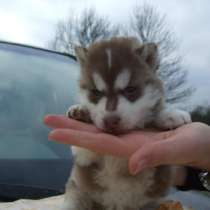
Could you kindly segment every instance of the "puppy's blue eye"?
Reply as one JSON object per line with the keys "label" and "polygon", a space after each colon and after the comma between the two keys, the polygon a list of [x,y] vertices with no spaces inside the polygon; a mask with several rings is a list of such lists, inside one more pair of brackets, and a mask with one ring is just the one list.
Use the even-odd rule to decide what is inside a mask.
{"label": "puppy's blue eye", "polygon": [[126,87],[123,91],[122,89],[121,93],[122,95],[130,101],[134,101],[138,98],[139,98],[141,93],[139,87],[131,86]]}
{"label": "puppy's blue eye", "polygon": [[123,94],[128,95],[132,95],[136,93],[138,89],[138,88],[133,86],[129,86],[127,87],[123,90]]}
{"label": "puppy's blue eye", "polygon": [[91,94],[98,98],[102,97],[103,95],[104,97],[104,92],[100,91],[96,89],[92,89],[91,91],[90,89]]}

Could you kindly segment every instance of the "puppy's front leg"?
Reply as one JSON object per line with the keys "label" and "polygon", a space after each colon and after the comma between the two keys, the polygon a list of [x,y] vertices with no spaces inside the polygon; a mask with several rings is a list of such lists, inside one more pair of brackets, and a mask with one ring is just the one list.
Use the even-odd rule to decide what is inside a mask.
{"label": "puppy's front leg", "polygon": [[91,120],[90,115],[87,109],[81,105],[79,104],[74,105],[70,106],[67,112],[66,111],[66,116],[70,118],[84,122],[91,123]]}
{"label": "puppy's front leg", "polygon": [[[75,170],[73,167],[72,173],[66,185],[66,189],[64,197],[64,202],[62,206],[62,210],[92,210],[92,205],[93,203],[87,191],[82,190],[80,186],[79,188],[76,183],[73,179],[73,175]],[[74,157],[75,164],[76,164],[81,167],[87,167],[94,163],[98,161],[98,155],[93,152],[86,149],[74,146],[72,146],[72,150]],[[78,105],[74,105],[69,108],[66,114],[68,117],[77,120],[89,123],[91,123],[91,121],[89,113],[86,109],[79,104]],[[77,177],[78,181],[82,182],[81,177]]]}
{"label": "puppy's front leg", "polygon": [[160,112],[157,116],[155,120],[155,125],[160,128],[165,129],[172,129],[176,128],[180,126],[191,122],[191,117],[189,113],[188,112],[176,109],[164,108],[164,109],[160,111]]}
{"label": "puppy's front leg", "polygon": [[66,186],[66,191],[64,197],[64,202],[62,206],[62,210],[91,210],[92,206],[92,202],[87,192],[82,192],[76,184],[70,177]]}
{"label": "puppy's front leg", "polygon": [[[71,146],[74,157],[76,163],[81,166],[88,166],[97,161],[98,157],[97,154],[89,150],[82,148],[74,146]],[[79,104],[70,106],[66,114],[68,117],[73,119],[89,123],[91,123],[90,115],[87,109],[81,105]]]}
{"label": "puppy's front leg", "polygon": [[82,148],[74,146],[70,147],[72,148],[72,152],[74,157],[74,161],[80,166],[86,167],[91,165],[93,163],[97,163],[99,161],[100,157],[100,156],[93,152],[89,150]]}

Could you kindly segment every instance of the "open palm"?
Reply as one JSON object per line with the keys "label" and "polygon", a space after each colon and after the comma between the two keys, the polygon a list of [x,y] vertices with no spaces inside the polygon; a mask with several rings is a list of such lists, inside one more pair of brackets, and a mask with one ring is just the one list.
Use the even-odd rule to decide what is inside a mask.
{"label": "open palm", "polygon": [[129,166],[130,172],[134,174],[147,167],[154,167],[159,165],[172,164],[195,166],[201,168],[210,169],[209,157],[210,151],[210,132],[209,126],[201,123],[192,123],[171,131],[144,130],[138,131],[133,131],[127,134],[116,136],[105,133],[100,130],[93,125],[70,119],[64,116],[54,115],[47,115],[43,121],[50,127],[55,129],[49,133],[49,138],[63,143],[86,148],[101,154],[111,155],[121,157],[129,158]]}

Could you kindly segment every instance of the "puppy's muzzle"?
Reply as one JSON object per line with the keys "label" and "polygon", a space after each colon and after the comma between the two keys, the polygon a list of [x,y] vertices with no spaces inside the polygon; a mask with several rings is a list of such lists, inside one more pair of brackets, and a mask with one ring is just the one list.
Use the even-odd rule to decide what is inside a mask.
{"label": "puppy's muzzle", "polygon": [[117,132],[120,128],[120,118],[117,116],[108,116],[110,117],[106,117],[104,120],[104,129],[109,132],[112,133],[113,133]]}

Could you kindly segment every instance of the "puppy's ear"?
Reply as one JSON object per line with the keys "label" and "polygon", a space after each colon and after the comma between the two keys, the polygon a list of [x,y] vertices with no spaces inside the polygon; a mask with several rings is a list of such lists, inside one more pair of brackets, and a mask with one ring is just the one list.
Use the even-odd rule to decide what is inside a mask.
{"label": "puppy's ear", "polygon": [[87,59],[87,55],[88,51],[86,48],[80,46],[76,46],[75,49],[75,53],[78,60],[81,65],[84,65]]}
{"label": "puppy's ear", "polygon": [[158,48],[156,44],[154,43],[146,43],[139,47],[135,50],[137,54],[142,58],[140,59],[143,59],[151,69],[155,71],[156,70],[159,68],[159,63]]}

